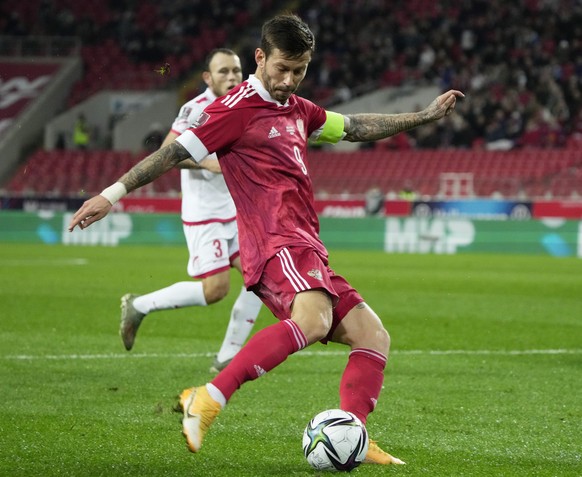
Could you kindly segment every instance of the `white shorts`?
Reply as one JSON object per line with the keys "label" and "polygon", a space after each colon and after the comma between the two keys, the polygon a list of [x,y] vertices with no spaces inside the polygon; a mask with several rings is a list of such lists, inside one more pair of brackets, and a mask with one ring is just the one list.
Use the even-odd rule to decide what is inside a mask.
{"label": "white shorts", "polygon": [[232,265],[232,261],[239,256],[238,230],[235,220],[227,223],[214,223],[193,226],[187,225],[183,225],[184,232],[189,252],[189,259],[187,269],[188,274],[193,278],[204,278],[228,270]]}

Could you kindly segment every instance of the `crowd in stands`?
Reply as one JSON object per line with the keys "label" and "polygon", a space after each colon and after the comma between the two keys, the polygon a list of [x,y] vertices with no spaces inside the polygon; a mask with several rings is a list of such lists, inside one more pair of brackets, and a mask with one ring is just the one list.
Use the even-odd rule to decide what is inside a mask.
{"label": "crowd in stands", "polygon": [[254,25],[260,25],[263,15],[276,12],[287,2],[283,0],[175,0],[164,2],[153,0],[115,0],[92,2],[80,2],[76,0],[4,0],[0,5],[0,35],[15,36],[73,36],[81,38],[83,46],[81,50],[85,74],[72,93],[70,107],[103,88],[144,90],[175,87],[188,76],[200,70],[207,53],[214,48],[226,46],[234,47],[245,30]]}
{"label": "crowd in stands", "polygon": [[[447,120],[393,139],[380,146],[388,148],[463,148],[478,147],[500,150],[518,147],[556,148],[582,140],[582,3],[578,0],[439,0],[332,0],[287,2],[272,0],[178,0],[163,2],[148,0],[111,0],[107,2],[79,2],[75,0],[6,0],[0,8],[0,35],[75,35],[81,37],[88,52],[87,63],[98,54],[92,49],[106,44],[108,54],[97,67],[124,70],[128,62],[148,64],[139,74],[153,74],[151,65],[169,63],[176,78],[199,66],[206,52],[213,47],[226,45],[239,49],[246,72],[252,72],[252,54],[257,42],[257,26],[262,18],[291,7],[309,23],[317,37],[316,52],[301,93],[328,107],[385,86],[437,85],[442,89],[455,88],[464,91],[468,97],[458,105],[458,113]],[[113,56],[119,64],[106,63]]]}
{"label": "crowd in stands", "polygon": [[204,35],[218,37],[225,42],[232,42],[241,29],[259,16],[263,8],[268,9],[277,4],[276,0],[253,1],[249,0],[175,0],[164,2],[149,0],[114,0],[94,2],[79,2],[75,0],[4,0],[0,6],[0,35],[28,36],[79,36],[86,45],[96,45],[112,39],[135,61],[160,62],[173,55],[189,55],[192,40]]}
{"label": "crowd in stands", "polygon": [[445,122],[415,131],[407,137],[392,141],[389,148],[484,147],[491,149],[509,149],[515,147],[553,148],[566,145],[570,141],[582,140],[582,3],[578,0],[517,0],[509,2],[501,0],[399,0],[393,1],[355,0],[351,1],[327,0],[316,2],[301,0],[299,11],[312,27],[318,39],[318,51],[311,68],[312,81],[307,87],[325,92],[330,104],[386,86],[436,84],[443,90],[454,88],[464,91],[468,98],[458,106],[458,113]]}

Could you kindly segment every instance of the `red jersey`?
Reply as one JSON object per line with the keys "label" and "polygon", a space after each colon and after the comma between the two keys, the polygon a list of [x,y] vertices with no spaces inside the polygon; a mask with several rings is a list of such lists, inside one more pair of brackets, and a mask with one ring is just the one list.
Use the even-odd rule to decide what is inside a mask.
{"label": "red jersey", "polygon": [[306,161],[308,139],[312,133],[321,129],[326,121],[326,113],[324,109],[303,98],[292,95],[284,106],[272,99],[259,80],[251,74],[249,79],[207,107],[194,124],[178,140],[191,154],[197,162],[213,152],[217,153],[225,180],[236,205],[241,257],[246,287],[250,287],[258,282],[266,261],[285,247],[302,246],[312,247],[327,261],[327,252],[319,237],[319,221],[313,206],[314,202],[312,183]]}

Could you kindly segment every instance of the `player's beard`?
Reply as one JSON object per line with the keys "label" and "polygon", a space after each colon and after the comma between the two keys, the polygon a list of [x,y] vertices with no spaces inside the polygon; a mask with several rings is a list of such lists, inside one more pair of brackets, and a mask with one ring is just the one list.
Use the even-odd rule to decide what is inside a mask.
{"label": "player's beard", "polygon": [[289,88],[285,89],[277,88],[272,86],[271,79],[264,70],[262,73],[262,81],[265,88],[272,98],[282,104],[286,103],[289,98],[297,89],[297,87],[293,89]]}

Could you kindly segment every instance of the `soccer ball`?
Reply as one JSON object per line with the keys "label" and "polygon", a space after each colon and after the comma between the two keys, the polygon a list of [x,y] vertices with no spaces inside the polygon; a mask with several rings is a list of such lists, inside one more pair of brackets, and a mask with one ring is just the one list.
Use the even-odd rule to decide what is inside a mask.
{"label": "soccer ball", "polygon": [[367,453],[369,442],[366,428],[358,418],[351,413],[338,409],[331,409],[319,413],[309,422],[304,431],[302,443],[304,454],[309,464],[317,470],[329,470],[350,471],[362,463]]}

